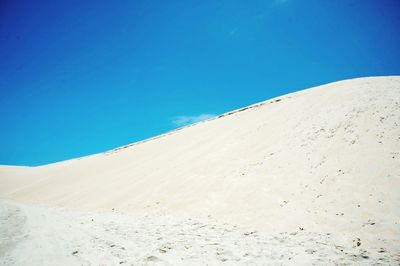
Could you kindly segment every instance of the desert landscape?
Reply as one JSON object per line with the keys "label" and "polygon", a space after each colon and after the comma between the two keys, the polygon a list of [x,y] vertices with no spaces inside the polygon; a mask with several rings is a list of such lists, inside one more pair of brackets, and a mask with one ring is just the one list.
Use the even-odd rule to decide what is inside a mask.
{"label": "desert landscape", "polygon": [[340,81],[288,94],[218,116],[153,138],[89,156],[36,167],[0,166],[0,265],[400,265],[400,76],[362,78]]}

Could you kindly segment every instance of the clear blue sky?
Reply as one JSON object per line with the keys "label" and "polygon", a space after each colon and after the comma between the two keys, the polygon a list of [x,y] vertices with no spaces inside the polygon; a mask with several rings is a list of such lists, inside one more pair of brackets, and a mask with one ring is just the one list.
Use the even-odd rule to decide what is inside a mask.
{"label": "clear blue sky", "polygon": [[156,135],[194,121],[280,95],[316,85],[353,77],[400,74],[400,2],[396,0],[323,1],[319,0],[256,0],[252,1],[216,0],[185,1],[181,0],[87,1],[60,1],[0,0],[0,164],[27,165],[38,165],[99,152]]}

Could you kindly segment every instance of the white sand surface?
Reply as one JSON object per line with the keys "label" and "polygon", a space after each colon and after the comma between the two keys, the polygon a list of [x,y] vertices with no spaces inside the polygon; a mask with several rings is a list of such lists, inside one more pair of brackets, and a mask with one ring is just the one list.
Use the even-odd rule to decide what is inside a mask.
{"label": "white sand surface", "polygon": [[[363,265],[396,264],[396,258],[386,249],[387,241],[379,238],[371,245],[366,245],[353,234],[336,234],[317,232],[299,229],[293,231],[273,232],[260,232],[250,227],[241,227],[231,223],[222,223],[210,217],[192,219],[187,216],[173,216],[157,211],[143,215],[137,215],[115,212],[83,212],[33,205],[20,205],[2,201],[1,206],[1,252],[0,263],[7,265],[173,265],[327,265],[344,265]],[[359,240],[361,245],[357,246]]]}
{"label": "white sand surface", "polygon": [[130,145],[100,154],[38,167],[0,167],[0,196],[5,199],[0,202],[0,261],[5,265],[114,265],[121,263],[131,265],[155,264],[166,265],[311,265],[359,264],[370,265],[399,265],[400,258],[400,77],[377,77],[348,80],[325,85],[276,98],[139,143]]}

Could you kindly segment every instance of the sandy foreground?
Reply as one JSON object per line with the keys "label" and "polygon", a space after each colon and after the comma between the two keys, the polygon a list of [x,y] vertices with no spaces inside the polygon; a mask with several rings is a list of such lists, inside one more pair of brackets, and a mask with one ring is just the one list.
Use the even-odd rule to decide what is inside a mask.
{"label": "sandy foreground", "polygon": [[396,251],[387,249],[398,243],[377,237],[370,243],[364,243],[364,239],[359,239],[356,234],[341,234],[325,232],[315,232],[301,228],[297,230],[270,233],[260,232],[250,227],[241,227],[231,223],[222,223],[210,217],[193,219],[186,216],[171,216],[161,212],[156,212],[145,215],[132,215],[116,212],[80,212],[34,205],[29,206],[10,203],[2,201],[1,205],[0,244],[0,262],[4,265],[182,265],[337,265],[397,265],[400,259]]}
{"label": "sandy foreground", "polygon": [[282,96],[222,115],[217,118],[167,133],[152,139],[118,148],[104,153],[37,167],[0,166],[0,265],[247,265],[400,265],[400,77],[375,77],[341,81]]}

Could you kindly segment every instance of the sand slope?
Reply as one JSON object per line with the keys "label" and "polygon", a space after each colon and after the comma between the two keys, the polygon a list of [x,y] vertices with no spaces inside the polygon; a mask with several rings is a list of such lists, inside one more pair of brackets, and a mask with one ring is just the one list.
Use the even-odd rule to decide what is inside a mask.
{"label": "sand slope", "polygon": [[354,241],[359,238],[363,240],[363,247],[379,251],[381,243],[377,239],[384,239],[384,246],[393,261],[399,259],[400,218],[400,77],[377,77],[348,80],[325,85],[276,98],[226,114],[218,118],[165,134],[153,139],[100,154],[39,167],[0,167],[0,196],[28,204],[37,203],[82,210],[114,210],[138,215],[159,212],[177,217],[213,217],[220,222],[253,228],[267,234],[302,231],[318,234],[326,233],[346,236]]}

